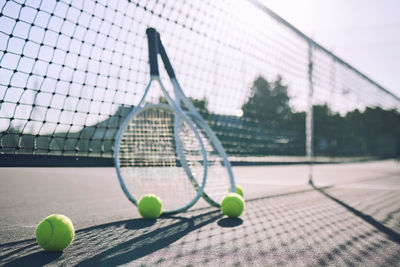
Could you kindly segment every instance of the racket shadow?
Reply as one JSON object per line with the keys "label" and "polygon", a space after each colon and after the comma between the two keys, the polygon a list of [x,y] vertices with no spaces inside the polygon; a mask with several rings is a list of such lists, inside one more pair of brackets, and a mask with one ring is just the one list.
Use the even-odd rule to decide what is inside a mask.
{"label": "racket shadow", "polygon": [[81,261],[76,265],[81,266],[112,266],[126,264],[132,261],[139,259],[166,247],[180,239],[191,232],[216,221],[223,216],[218,209],[188,218],[177,216],[164,216],[158,220],[151,220],[139,219],[100,226],[79,231],[77,233],[80,237],[81,242],[85,242],[84,235],[91,236],[96,232],[102,236],[97,238],[102,239],[100,247],[104,245],[103,251]]}
{"label": "racket shadow", "polygon": [[0,245],[0,261],[2,266],[42,266],[48,264],[60,265],[97,266],[113,266],[125,264],[135,260],[139,259],[166,247],[182,238],[188,234],[218,220],[223,216],[219,210],[213,210],[207,209],[195,211],[194,215],[190,217],[185,217],[169,215],[163,215],[159,220],[143,219],[137,219],[120,221],[94,226],[76,231],[75,239],[71,245],[62,252],[47,252],[42,250],[36,243],[34,239],[25,240]]}

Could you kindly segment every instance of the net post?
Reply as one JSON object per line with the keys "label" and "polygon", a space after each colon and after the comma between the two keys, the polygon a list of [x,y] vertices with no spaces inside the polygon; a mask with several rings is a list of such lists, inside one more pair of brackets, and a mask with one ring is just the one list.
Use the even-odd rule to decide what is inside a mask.
{"label": "net post", "polygon": [[308,182],[310,185],[314,185],[313,180],[313,148],[314,150],[313,143],[314,136],[313,113],[313,95],[314,91],[313,84],[313,46],[311,42],[308,42],[308,90],[308,105],[306,117],[306,152],[309,164],[309,173],[308,171],[309,178]]}

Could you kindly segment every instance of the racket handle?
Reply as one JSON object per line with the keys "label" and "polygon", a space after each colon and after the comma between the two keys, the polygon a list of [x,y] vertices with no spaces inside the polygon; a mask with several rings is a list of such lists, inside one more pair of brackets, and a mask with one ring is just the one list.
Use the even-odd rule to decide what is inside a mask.
{"label": "racket handle", "polygon": [[176,78],[175,74],[169,59],[164,47],[161,41],[161,38],[159,38],[159,46],[158,48],[166,70],[170,78],[171,79]]}
{"label": "racket handle", "polygon": [[158,61],[158,53],[159,39],[159,35],[157,31],[153,28],[147,28],[146,32],[147,36],[149,52],[149,56],[150,74],[152,76],[159,76]]}

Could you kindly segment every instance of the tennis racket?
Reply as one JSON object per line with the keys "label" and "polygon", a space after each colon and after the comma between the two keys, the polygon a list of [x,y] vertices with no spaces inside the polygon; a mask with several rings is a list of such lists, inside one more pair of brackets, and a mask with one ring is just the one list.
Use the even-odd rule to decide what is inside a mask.
{"label": "tennis racket", "polygon": [[[181,107],[182,103],[186,108],[185,113],[195,124],[199,132],[207,153],[208,166],[207,175],[207,182],[204,190],[203,197],[209,204],[216,207],[220,207],[220,202],[223,197],[228,191],[235,192],[236,190],[234,178],[230,163],[227,157],[225,150],[217,137],[196,109],[190,100],[186,97],[177,80],[174,70],[163,45],[159,37],[159,51],[165,67],[174,89],[175,101]],[[177,123],[174,127],[180,127]],[[186,155],[182,154],[182,158]]]}
{"label": "tennis racket", "polygon": [[[207,174],[207,153],[199,132],[194,124],[169,95],[160,78],[158,66],[158,57],[159,35],[153,28],[146,29],[149,50],[150,80],[138,105],[134,107],[122,124],[116,136],[114,155],[116,169],[121,188],[129,200],[136,205],[139,198],[146,194],[155,194],[161,198],[163,205],[163,213],[174,213],[183,211],[191,207],[202,195],[205,185]],[[160,104],[148,103],[147,97],[151,88],[158,87],[169,104]]]}

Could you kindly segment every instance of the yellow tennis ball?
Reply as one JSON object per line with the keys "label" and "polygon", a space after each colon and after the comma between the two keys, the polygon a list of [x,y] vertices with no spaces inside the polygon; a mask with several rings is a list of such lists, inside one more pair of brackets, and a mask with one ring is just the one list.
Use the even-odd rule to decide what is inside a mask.
{"label": "yellow tennis ball", "polygon": [[162,204],[161,199],[157,196],[153,194],[147,194],[140,199],[138,203],[138,210],[140,214],[143,218],[150,219],[155,219],[159,217],[161,215],[162,211]]}
{"label": "yellow tennis ball", "polygon": [[[243,191],[242,187],[236,184],[235,186],[236,190],[237,195],[238,194],[243,198],[244,197],[243,192]],[[231,191],[231,187],[229,191],[230,193]]]}
{"label": "yellow tennis ball", "polygon": [[63,215],[59,214],[53,214],[43,219],[39,224],[36,229],[36,241],[44,250],[49,251],[62,251],[70,245],[74,238],[75,232],[74,227],[71,220],[67,217]]}
{"label": "yellow tennis ball", "polygon": [[244,200],[239,194],[235,193],[227,193],[223,198],[221,202],[221,209],[223,214],[228,216],[229,217],[239,217],[242,213],[244,209],[245,204]]}

